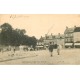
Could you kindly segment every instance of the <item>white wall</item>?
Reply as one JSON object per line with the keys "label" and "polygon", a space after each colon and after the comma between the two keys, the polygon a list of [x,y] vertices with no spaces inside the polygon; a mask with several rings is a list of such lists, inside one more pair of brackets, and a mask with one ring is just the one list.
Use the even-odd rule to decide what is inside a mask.
{"label": "white wall", "polygon": [[55,38],[54,40],[52,39],[48,40],[44,40],[44,43],[49,44],[50,42],[54,42],[55,45],[57,42]]}
{"label": "white wall", "polygon": [[74,42],[79,41],[80,41],[80,32],[74,32]]}
{"label": "white wall", "polygon": [[59,40],[61,39],[57,39],[57,44],[60,44],[63,48],[64,46],[64,39]]}

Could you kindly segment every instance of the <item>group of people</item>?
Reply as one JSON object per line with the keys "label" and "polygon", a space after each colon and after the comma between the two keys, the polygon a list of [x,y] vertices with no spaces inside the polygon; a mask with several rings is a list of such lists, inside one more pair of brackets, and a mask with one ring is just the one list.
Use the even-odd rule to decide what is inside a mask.
{"label": "group of people", "polygon": [[[55,46],[54,42],[50,42],[49,44],[49,48],[50,56],[52,57],[53,56],[53,52],[55,48]],[[60,55],[61,45],[59,43],[57,46],[57,54]],[[9,47],[8,46],[7,51],[11,51],[11,48],[14,52],[15,54],[16,48],[17,47]],[[25,47],[21,46],[20,45],[19,50],[25,50],[23,51],[27,50],[28,52],[28,47]],[[0,47],[0,52],[4,53],[2,52],[5,51],[1,48]],[[30,49],[30,51],[31,51],[31,50]]]}
{"label": "group of people", "polygon": [[[49,49],[50,55],[52,58],[53,54],[54,46],[54,42],[50,42],[49,45]],[[59,56],[60,54],[61,44],[60,46],[58,43],[57,48],[57,52]]]}

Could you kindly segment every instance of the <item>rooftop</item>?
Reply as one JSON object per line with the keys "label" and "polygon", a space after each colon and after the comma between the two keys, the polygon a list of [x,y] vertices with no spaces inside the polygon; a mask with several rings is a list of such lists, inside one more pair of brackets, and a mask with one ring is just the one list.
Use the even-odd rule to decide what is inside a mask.
{"label": "rooftop", "polygon": [[74,32],[74,28],[75,30],[74,26],[73,28],[67,28],[64,33],[70,33]]}
{"label": "rooftop", "polygon": [[80,32],[80,27],[76,27],[74,30],[74,32]]}

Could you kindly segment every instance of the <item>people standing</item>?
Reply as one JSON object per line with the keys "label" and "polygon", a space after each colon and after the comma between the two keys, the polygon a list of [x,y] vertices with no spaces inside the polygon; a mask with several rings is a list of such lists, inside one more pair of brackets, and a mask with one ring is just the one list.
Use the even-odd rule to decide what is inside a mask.
{"label": "people standing", "polygon": [[58,55],[60,55],[61,45],[59,43],[57,46],[57,51]]}
{"label": "people standing", "polygon": [[54,42],[50,42],[49,45],[49,49],[50,55],[52,58],[53,54],[54,44]]}
{"label": "people standing", "polygon": [[15,54],[16,49],[14,45],[13,50]]}

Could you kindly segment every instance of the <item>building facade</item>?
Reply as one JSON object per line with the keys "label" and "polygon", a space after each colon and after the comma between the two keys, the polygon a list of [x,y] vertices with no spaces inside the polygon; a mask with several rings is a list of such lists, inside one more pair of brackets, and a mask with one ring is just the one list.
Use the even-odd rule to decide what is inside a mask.
{"label": "building facade", "polygon": [[73,32],[74,38],[74,47],[79,48],[80,48],[80,27],[76,27],[74,30],[74,34]]}
{"label": "building facade", "polygon": [[[42,44],[46,47],[48,47],[48,46],[50,42],[54,42],[54,44],[55,46],[59,44],[60,45],[63,47],[64,47],[64,35],[63,35],[59,33],[58,35],[52,35],[54,34],[49,35],[45,35],[45,37],[42,37],[42,43],[40,40],[38,44]],[[41,38],[40,39],[41,41]]]}
{"label": "building facade", "polygon": [[[65,47],[73,47],[71,48],[75,47],[75,45],[79,45],[80,41],[80,27],[73,26],[75,27],[71,28],[66,27],[66,29],[64,33],[64,41]],[[79,44],[77,44],[77,43],[78,43]]]}
{"label": "building facade", "polygon": [[47,48],[50,42],[54,42],[55,45],[59,45],[58,44],[62,46],[64,49],[64,47],[68,48],[69,47],[73,48],[76,47],[80,47],[80,27],[77,27],[75,26],[71,28],[66,27],[65,32],[64,30],[64,34],[60,34],[60,33],[57,35],[52,35],[54,34],[49,35],[45,35],[45,37],[42,37],[41,35],[41,37],[37,43],[37,45],[42,46],[46,46]]}
{"label": "building facade", "polygon": [[57,43],[56,38],[56,36],[52,34],[50,35],[45,35],[44,41],[44,45],[49,45],[50,42],[54,42],[55,45]]}
{"label": "building facade", "polygon": [[59,33],[60,34],[56,35],[57,44],[58,46],[58,44],[62,46],[63,49],[64,47],[64,35]]}
{"label": "building facade", "polygon": [[36,45],[37,50],[38,50],[42,49],[40,50],[44,49],[44,37],[40,36],[42,37],[37,41],[37,47]]}

